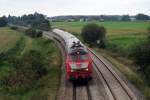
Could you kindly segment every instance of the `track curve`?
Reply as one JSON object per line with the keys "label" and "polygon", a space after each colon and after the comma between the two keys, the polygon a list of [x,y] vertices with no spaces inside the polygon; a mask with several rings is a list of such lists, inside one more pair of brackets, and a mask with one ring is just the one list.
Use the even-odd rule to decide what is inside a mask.
{"label": "track curve", "polygon": [[[79,86],[75,84],[73,84],[67,81],[65,77],[65,63],[64,63],[63,62],[62,71],[62,76],[61,80],[61,84],[58,95],[57,100],[139,100],[136,96],[131,90],[125,83],[110,66],[106,63],[91,50],[89,48],[89,50],[92,54],[92,58],[94,62],[93,66],[94,64],[93,70],[94,68],[93,75],[93,80],[91,81],[87,84],[83,86]],[[45,36],[50,37],[52,37],[55,41],[56,39],[57,44],[60,45],[60,48],[62,52],[64,61],[65,62],[65,49],[64,48],[65,44],[63,38],[52,32],[44,32]]]}

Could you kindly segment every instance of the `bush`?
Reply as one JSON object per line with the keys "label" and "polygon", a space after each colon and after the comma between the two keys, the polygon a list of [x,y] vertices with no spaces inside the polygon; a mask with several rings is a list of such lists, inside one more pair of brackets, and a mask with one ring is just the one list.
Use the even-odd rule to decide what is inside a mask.
{"label": "bush", "polygon": [[26,30],[25,33],[27,35],[33,38],[38,37],[42,37],[42,31],[37,31],[37,30],[33,28],[30,28]]}
{"label": "bush", "polygon": [[17,26],[10,26],[10,29],[15,30],[19,29],[18,28]]}
{"label": "bush", "polygon": [[145,41],[145,42],[138,45],[133,49],[132,56],[136,64],[139,65],[140,70],[143,74],[146,79],[146,80],[149,86],[150,84],[150,73],[149,75],[150,71],[150,28],[148,28],[148,38],[149,36],[148,41]]}
{"label": "bush", "polygon": [[25,33],[25,34],[29,36],[34,37],[36,36],[36,30],[32,28],[30,28],[26,30]]}
{"label": "bush", "polygon": [[42,31],[37,31],[37,37],[42,37],[43,33]]}
{"label": "bush", "polygon": [[48,31],[52,28],[51,27],[50,22],[48,20],[45,20],[41,21],[37,21],[31,24],[32,27],[38,29]]}
{"label": "bush", "polygon": [[25,89],[28,88],[30,88],[32,83],[37,80],[43,76],[47,74],[47,70],[45,66],[46,65],[45,62],[44,58],[40,52],[33,50],[29,51],[29,52],[24,54],[21,58],[17,58],[13,59],[12,63],[11,61],[13,67],[15,68],[15,72],[10,73],[8,76],[4,77],[3,81],[5,85],[9,86],[13,88],[17,87],[21,87]]}
{"label": "bush", "polygon": [[146,30],[148,30],[148,41],[145,41],[145,43],[138,45],[133,51],[133,57],[135,61],[135,63],[139,65],[141,69],[145,74],[146,71],[148,66],[150,66],[150,27]]}
{"label": "bush", "polygon": [[146,68],[145,75],[147,80],[149,85],[150,85],[150,65]]}
{"label": "bush", "polygon": [[105,37],[106,31],[104,27],[102,26],[100,26],[94,23],[90,23],[92,24],[87,24],[87,25],[83,27],[82,32],[81,34],[85,42],[89,43],[91,45],[95,45],[101,48],[105,48],[105,39],[106,41]]}
{"label": "bush", "polygon": [[146,67],[150,65],[150,47],[149,43],[144,43],[140,45],[135,48],[133,53],[133,57],[136,64],[139,65],[142,72],[145,72],[146,68]]}

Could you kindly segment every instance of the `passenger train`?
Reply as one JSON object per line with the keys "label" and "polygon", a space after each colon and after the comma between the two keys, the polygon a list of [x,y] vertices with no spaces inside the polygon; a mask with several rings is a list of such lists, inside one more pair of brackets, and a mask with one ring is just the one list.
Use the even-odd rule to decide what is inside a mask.
{"label": "passenger train", "polygon": [[58,29],[54,29],[53,32],[57,35],[61,37],[64,41],[65,42],[66,56],[66,76],[68,80],[85,79],[91,79],[92,77],[92,62],[93,62],[90,56],[91,56],[91,55],[86,46],[78,39],[73,35],[69,33]]}

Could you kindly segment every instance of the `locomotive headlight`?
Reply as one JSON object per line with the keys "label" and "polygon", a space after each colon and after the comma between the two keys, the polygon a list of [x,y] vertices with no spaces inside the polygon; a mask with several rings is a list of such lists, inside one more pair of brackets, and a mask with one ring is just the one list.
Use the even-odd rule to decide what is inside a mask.
{"label": "locomotive headlight", "polygon": [[71,72],[74,72],[74,70],[71,70]]}
{"label": "locomotive headlight", "polygon": [[88,68],[84,69],[87,71],[88,71]]}

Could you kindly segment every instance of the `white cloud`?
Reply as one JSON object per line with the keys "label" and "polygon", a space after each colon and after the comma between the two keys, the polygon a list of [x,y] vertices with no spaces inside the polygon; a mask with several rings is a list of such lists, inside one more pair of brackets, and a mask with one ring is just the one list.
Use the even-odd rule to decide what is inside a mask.
{"label": "white cloud", "polygon": [[0,3],[0,15],[4,15],[2,14],[9,15],[7,14],[16,15],[20,15],[28,13],[32,13],[36,11],[42,13],[43,13],[49,16],[62,15],[87,15],[96,14],[94,15],[101,14],[132,14],[143,13],[150,14],[150,10],[149,3],[150,5],[150,0],[102,0],[104,1],[100,0],[1,0]]}

